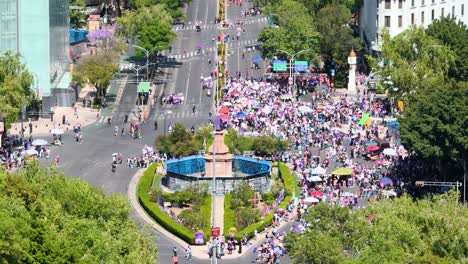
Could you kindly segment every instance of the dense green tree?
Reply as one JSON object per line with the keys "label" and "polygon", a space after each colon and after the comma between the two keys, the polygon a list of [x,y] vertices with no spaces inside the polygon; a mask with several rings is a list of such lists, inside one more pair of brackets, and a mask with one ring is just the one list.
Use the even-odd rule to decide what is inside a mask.
{"label": "dense green tree", "polygon": [[270,136],[259,136],[253,138],[252,146],[252,150],[255,151],[256,154],[260,156],[269,156],[273,155],[276,151],[282,151],[286,150],[288,146],[288,142],[286,141],[278,140]]}
{"label": "dense green tree", "polygon": [[101,190],[93,187],[79,179],[67,178],[61,173],[52,168],[42,169],[36,163],[32,163],[14,175],[0,170],[0,260],[4,263],[155,263],[157,251],[152,238],[148,236],[149,232],[141,233],[134,222],[129,219],[130,208],[126,197],[115,194],[108,196]]}
{"label": "dense green tree", "polygon": [[182,11],[182,8],[185,2],[190,2],[190,0],[136,0],[130,0],[129,3],[133,8],[138,9],[146,7],[155,6],[153,5],[161,4],[165,6],[167,11],[169,12],[174,19],[179,20],[184,18],[184,15]]}
{"label": "dense green tree", "polygon": [[195,142],[191,132],[187,129],[181,123],[176,123],[172,132],[165,136],[161,136],[157,138],[155,144],[156,148],[169,154],[174,157],[183,157],[195,154],[197,150]]}
{"label": "dense green tree", "polygon": [[455,57],[455,64],[449,69],[449,76],[458,80],[468,80],[468,42],[466,41],[468,38],[468,30],[467,26],[453,17],[451,18],[446,17],[446,18],[437,19],[430,24],[426,30],[427,35],[434,37],[454,51]]}
{"label": "dense green tree", "polygon": [[468,233],[464,231],[468,226],[465,220],[468,215],[468,209],[456,203],[458,198],[454,191],[446,194],[416,201],[406,196],[392,200],[387,200],[377,203],[371,203],[366,208],[350,212],[349,208],[321,203],[310,208],[308,213],[303,215],[309,226],[304,234],[291,234],[287,239],[286,244],[294,263],[457,263],[461,263],[465,261],[468,254]]}
{"label": "dense green tree", "polygon": [[410,102],[412,94],[419,89],[431,89],[435,86],[443,85],[447,78],[449,69],[454,66],[455,54],[447,47],[442,45],[440,41],[426,34],[424,28],[413,26],[391,39],[387,31],[383,35],[382,56],[384,59],[384,66],[381,75],[385,77],[391,76],[392,87],[397,87],[398,91],[392,90],[390,86],[385,86],[390,93],[404,99],[406,103]]}
{"label": "dense green tree", "polygon": [[27,106],[36,98],[32,88],[34,81],[33,75],[27,70],[26,65],[21,62],[20,54],[7,51],[9,52],[0,55],[0,122],[4,122],[5,128],[9,128],[12,122],[17,121],[22,105]]}
{"label": "dense green tree", "polygon": [[311,50],[297,56],[296,59],[305,59],[315,61],[315,55],[318,50],[318,44],[319,34],[315,29],[313,22],[313,17],[308,14],[306,9],[303,4],[293,0],[282,0],[281,2],[268,8],[266,12],[271,15],[279,27],[267,28],[263,29],[259,36],[260,47],[263,57],[271,59],[275,56],[282,59],[289,59],[285,53],[279,51],[280,49],[292,54],[305,50]]}
{"label": "dense green tree", "polygon": [[[71,0],[69,5],[75,8],[71,9],[69,14],[70,16],[70,28],[79,29],[80,29],[87,25],[86,15],[85,15],[81,9],[81,8],[85,8],[86,4],[84,0]],[[80,8],[80,9],[75,9],[76,8]]]}
{"label": "dense green tree", "polygon": [[413,97],[412,102],[406,107],[405,114],[400,117],[401,124],[400,131],[402,140],[423,159],[439,161],[437,164],[442,176],[446,170],[447,161],[458,161],[461,167],[464,167],[466,174],[466,163],[468,147],[468,137],[467,133],[468,121],[468,82],[456,82],[452,81],[423,90],[417,90]]}
{"label": "dense green tree", "polygon": [[[174,39],[176,35],[171,29],[173,19],[164,6],[159,4],[147,7],[145,6],[139,9],[133,10],[128,10],[123,16],[118,18],[117,22],[121,27],[118,32],[132,39],[138,36],[138,45],[148,50],[150,50],[155,47],[160,46],[159,51],[169,47],[170,42]],[[139,51],[139,55],[143,54]]]}
{"label": "dense green tree", "polygon": [[81,85],[88,83],[96,88],[96,94],[99,99],[105,96],[105,92],[113,77],[113,75],[118,69],[118,55],[112,51],[108,50],[106,51],[98,52],[97,55],[83,57],[76,66],[72,73],[73,81]]}
{"label": "dense green tree", "polygon": [[[327,68],[334,67],[341,76],[345,76],[348,68],[347,58],[352,48],[356,51],[360,50],[361,46],[360,38],[354,36],[354,32],[350,25],[352,15],[349,9],[345,5],[333,3],[326,6],[319,11],[317,15],[317,29],[320,34],[320,51],[322,55],[322,58],[326,63]],[[333,61],[335,65],[330,65]]]}

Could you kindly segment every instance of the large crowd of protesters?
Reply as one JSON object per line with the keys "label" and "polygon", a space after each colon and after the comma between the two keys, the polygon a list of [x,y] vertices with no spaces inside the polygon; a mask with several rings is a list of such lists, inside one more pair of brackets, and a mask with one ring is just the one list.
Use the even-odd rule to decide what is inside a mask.
{"label": "large crowd of protesters", "polygon": [[[270,135],[289,142],[291,151],[277,153],[276,157],[289,164],[298,176],[301,192],[297,200],[296,215],[300,220],[309,207],[319,202],[326,202],[348,207],[352,210],[361,207],[371,199],[382,199],[395,197],[407,188],[407,181],[399,176],[414,172],[418,167],[412,166],[418,162],[408,157],[408,153],[400,143],[398,128],[399,123],[389,116],[400,110],[385,98],[369,98],[362,86],[358,86],[358,95],[336,94],[329,81],[317,75],[298,80],[298,89],[293,91],[287,77],[276,76],[272,74],[271,78],[258,80],[240,77],[228,79],[218,112],[217,129],[231,127],[237,130],[240,135]],[[278,252],[284,253],[271,241],[282,241],[274,234],[262,248],[255,250],[258,254],[257,261],[263,263],[275,263]],[[306,94],[309,86],[315,87],[308,100],[302,100],[301,95]],[[348,174],[336,174],[332,173],[339,168],[348,169]],[[324,169],[318,174],[313,173],[315,168]],[[360,75],[359,83],[366,79]],[[328,100],[333,96],[334,100]]]}

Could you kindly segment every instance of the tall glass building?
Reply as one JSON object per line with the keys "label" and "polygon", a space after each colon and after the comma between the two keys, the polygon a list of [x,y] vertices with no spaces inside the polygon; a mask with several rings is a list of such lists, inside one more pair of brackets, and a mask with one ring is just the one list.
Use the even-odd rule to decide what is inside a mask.
{"label": "tall glass building", "polygon": [[47,97],[52,95],[52,89],[66,85],[61,81],[64,77],[68,78],[69,74],[69,56],[68,52],[69,48],[68,36],[69,20],[69,6],[68,1],[58,0],[0,0],[0,53],[10,50],[19,52],[28,69],[35,76],[36,84],[31,88],[37,91],[40,97]]}

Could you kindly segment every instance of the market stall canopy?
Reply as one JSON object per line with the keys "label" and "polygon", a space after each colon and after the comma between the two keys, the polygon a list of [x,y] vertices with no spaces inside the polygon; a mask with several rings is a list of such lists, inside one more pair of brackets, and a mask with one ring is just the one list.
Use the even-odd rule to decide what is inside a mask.
{"label": "market stall canopy", "polygon": [[315,168],[310,172],[314,175],[322,175],[326,173],[326,169],[322,167],[319,164],[319,166]]}
{"label": "market stall canopy", "polygon": [[337,169],[332,172],[332,175],[352,175],[353,173],[353,169],[351,168],[339,168]]}
{"label": "market stall canopy", "polygon": [[360,125],[364,125],[366,121],[370,118],[370,114],[369,113],[365,113],[367,114],[364,114],[358,123]]}

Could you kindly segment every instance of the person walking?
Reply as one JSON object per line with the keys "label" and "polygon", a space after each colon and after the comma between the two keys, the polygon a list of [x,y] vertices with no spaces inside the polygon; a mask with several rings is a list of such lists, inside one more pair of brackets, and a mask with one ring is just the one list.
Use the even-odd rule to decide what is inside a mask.
{"label": "person walking", "polygon": [[118,126],[115,126],[114,129],[114,136],[117,136],[119,130]]}
{"label": "person walking", "polygon": [[59,167],[60,163],[60,159],[61,161],[60,156],[57,155],[55,159],[55,163],[56,167]]}
{"label": "person walking", "polygon": [[156,120],[154,123],[154,130],[158,130],[158,123]]}
{"label": "person walking", "polygon": [[194,104],[192,107],[192,113],[195,114],[196,107]]}
{"label": "person walking", "polygon": [[190,246],[189,246],[185,249],[186,259],[187,260],[191,261],[192,259],[192,251]]}

